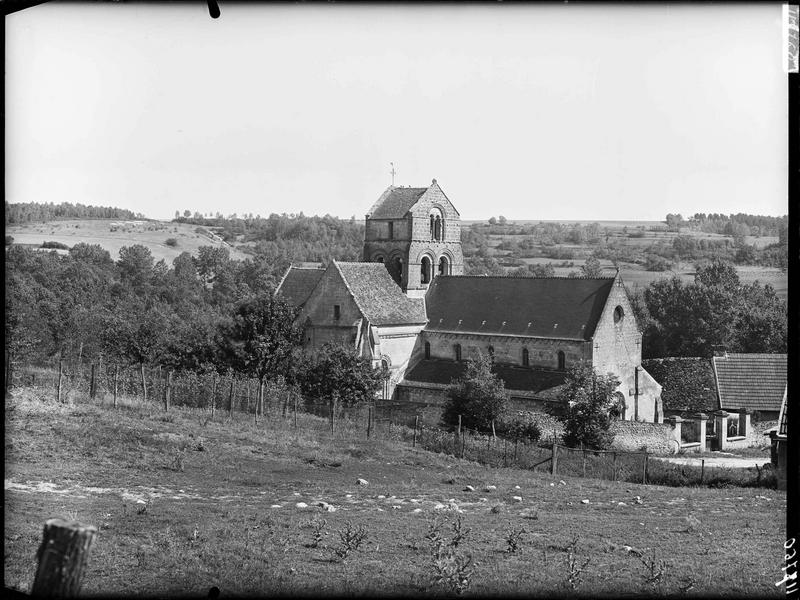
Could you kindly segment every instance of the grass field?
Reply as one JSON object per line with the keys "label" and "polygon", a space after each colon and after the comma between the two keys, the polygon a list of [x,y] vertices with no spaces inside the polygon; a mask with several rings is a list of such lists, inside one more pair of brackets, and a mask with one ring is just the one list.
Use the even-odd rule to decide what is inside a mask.
{"label": "grass field", "polygon": [[[91,244],[98,244],[109,252],[114,260],[118,260],[120,247],[141,244],[149,247],[156,261],[164,259],[170,266],[175,257],[185,251],[195,254],[200,246],[227,247],[232,258],[242,260],[248,255],[218,240],[196,232],[197,227],[193,225],[158,221],[140,221],[141,225],[114,226],[125,221],[105,219],[79,219],[75,220],[52,221],[45,223],[34,223],[22,226],[8,226],[5,234],[14,237],[14,243],[39,246],[46,241],[60,242],[70,247],[80,242]],[[166,244],[168,238],[173,238],[178,242],[174,247]]]}
{"label": "grass field", "polygon": [[[762,489],[671,488],[556,476],[515,469],[491,468],[410,447],[388,426],[366,441],[362,426],[342,421],[334,438],[323,419],[300,413],[298,430],[278,415],[270,415],[257,426],[246,415],[211,414],[185,409],[162,410],[125,401],[119,410],[86,402],[59,405],[26,388],[5,402],[5,585],[28,592],[35,571],[36,553],[44,520],[54,517],[75,519],[99,528],[83,587],[84,595],[202,595],[216,585],[224,596],[261,594],[438,594],[448,591],[447,584],[472,571],[466,593],[484,595],[522,594],[546,597],[564,594],[622,597],[656,593],[686,595],[782,596],[784,592],[773,584],[781,579],[786,493]],[[444,538],[447,551],[434,561],[431,526]],[[350,532],[362,526],[367,535],[362,544],[341,541],[350,522]],[[463,541],[453,540],[460,517]],[[440,583],[434,583],[434,564],[439,564]],[[508,539],[517,538],[515,553]]]}

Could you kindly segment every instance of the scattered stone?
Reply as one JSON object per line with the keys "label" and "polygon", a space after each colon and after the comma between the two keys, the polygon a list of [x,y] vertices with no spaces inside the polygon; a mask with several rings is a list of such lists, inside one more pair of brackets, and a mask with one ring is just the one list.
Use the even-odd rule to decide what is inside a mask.
{"label": "scattered stone", "polygon": [[635,504],[639,504],[639,505],[643,504],[643,502],[640,496],[636,495],[638,496],[635,496]]}
{"label": "scattered stone", "polygon": [[401,507],[400,505],[392,505],[392,509],[394,510],[398,510],[402,508]]}
{"label": "scattered stone", "polygon": [[496,490],[498,488],[494,485],[487,485],[484,489],[485,492],[491,492]]}
{"label": "scattered stone", "polygon": [[483,503],[484,502],[488,502],[488,499],[484,497],[480,497],[478,500],[478,501]]}
{"label": "scattered stone", "polygon": [[302,495],[298,492],[294,492],[293,495],[295,496],[299,496]]}
{"label": "scattered stone", "polygon": [[412,503],[416,503],[415,504],[420,502],[420,500],[418,499],[410,499],[411,504]]}
{"label": "scattered stone", "polygon": [[513,502],[517,503],[521,503],[523,500],[524,499],[520,496],[513,496],[512,499]]}
{"label": "scattered stone", "polygon": [[348,498],[352,498],[353,494],[346,494],[345,497]]}
{"label": "scattered stone", "polygon": [[377,508],[377,511],[379,512],[383,512],[385,511],[381,508]]}
{"label": "scattered stone", "polygon": [[580,501],[582,502],[580,503],[585,504],[589,504],[590,501],[588,499],[584,499]]}
{"label": "scattered stone", "polygon": [[274,504],[269,507],[271,508],[281,508],[281,505],[279,504]]}
{"label": "scattered stone", "polygon": [[552,482],[548,485],[552,486],[555,486],[555,483]]}
{"label": "scattered stone", "polygon": [[476,489],[473,486],[469,485],[467,485],[464,489],[463,491],[468,492],[472,492]]}
{"label": "scattered stone", "polygon": [[298,502],[297,504],[296,502],[296,507],[302,509],[307,508],[308,505],[306,503],[302,502]]}
{"label": "scattered stone", "polygon": [[327,512],[334,512],[337,510],[336,507],[326,502],[322,501],[321,501],[317,503],[317,505]]}
{"label": "scattered stone", "polygon": [[377,498],[380,499],[385,499],[385,495],[378,495]]}
{"label": "scattered stone", "polygon": [[521,489],[519,485],[515,485],[514,488],[516,490],[517,490]]}
{"label": "scattered stone", "polygon": [[369,485],[369,483],[367,480],[359,478],[358,480],[357,478],[357,483],[358,485],[365,486]]}
{"label": "scattered stone", "polygon": [[624,502],[621,501],[616,504],[619,506],[626,506],[628,505]]}
{"label": "scattered stone", "polygon": [[447,508],[448,507],[444,504],[440,503],[436,503],[433,508],[435,510],[443,510]]}
{"label": "scattered stone", "polygon": [[417,508],[412,511],[414,513],[418,513],[422,512],[422,509],[421,508]]}

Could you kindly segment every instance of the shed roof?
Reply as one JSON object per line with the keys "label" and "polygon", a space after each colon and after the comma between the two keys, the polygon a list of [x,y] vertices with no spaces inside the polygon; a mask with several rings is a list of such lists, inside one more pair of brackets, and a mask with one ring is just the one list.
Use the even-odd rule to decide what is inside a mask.
{"label": "shed roof", "polygon": [[642,366],[662,387],[661,396],[664,410],[688,411],[711,412],[718,409],[718,401],[715,376],[710,359],[701,357],[671,357],[642,360]]}
{"label": "shed roof", "polygon": [[470,276],[439,276],[434,279],[425,295],[429,322],[425,330],[471,333],[501,334],[559,339],[591,340],[615,278],[525,278]]}
{"label": "shed roof", "polygon": [[370,209],[367,215],[371,218],[376,219],[403,218],[424,193],[426,192],[428,188],[418,188],[389,186],[387,189]]}
{"label": "shed roof", "polygon": [[717,384],[721,410],[737,410],[741,408],[763,411],[779,411],[787,383],[787,354],[744,354],[730,353],[723,356],[712,357]]}
{"label": "shed roof", "polygon": [[290,266],[276,289],[276,295],[280,294],[290,303],[295,306],[300,307],[304,304],[309,297],[324,273],[325,268],[306,268]]}
{"label": "shed roof", "polygon": [[427,320],[422,299],[412,299],[407,297],[392,279],[383,263],[347,262],[334,261],[334,264],[363,314],[372,324],[378,326],[410,324],[424,324]]}
{"label": "shed roof", "polygon": [[[508,390],[514,390],[532,392],[544,398],[553,399],[557,393],[559,386],[564,384],[567,372],[521,367],[496,363],[492,369],[504,383]],[[442,359],[424,359],[417,363],[405,376],[405,380],[420,383],[447,385],[464,374],[467,362]]]}

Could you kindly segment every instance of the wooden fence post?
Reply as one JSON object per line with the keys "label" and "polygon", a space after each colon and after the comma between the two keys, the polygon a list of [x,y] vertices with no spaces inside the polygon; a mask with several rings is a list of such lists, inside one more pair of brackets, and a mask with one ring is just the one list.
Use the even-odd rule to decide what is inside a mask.
{"label": "wooden fence post", "polygon": [[57,384],[57,402],[61,402],[62,383],[63,373],[63,359],[59,359],[58,383]]}
{"label": "wooden fence post", "polygon": [[96,386],[95,388],[96,382],[95,377],[96,373],[95,369],[96,369],[95,363],[91,364],[90,388],[89,393],[90,399],[94,400],[96,393]]}
{"label": "wooden fence post", "polygon": [[412,447],[416,446],[417,433],[418,423],[418,415],[415,415],[413,436]]}
{"label": "wooden fence post", "polygon": [[644,456],[645,454],[644,459],[642,465],[642,483],[644,484],[646,483],[647,469],[647,462],[648,454],[645,450]]}
{"label": "wooden fence post", "polygon": [[557,472],[558,447],[558,446],[555,440],[552,447],[551,466],[551,474],[555,475]]}
{"label": "wooden fence post", "polygon": [[166,382],[164,392],[164,408],[165,412],[168,412],[170,407],[170,399],[171,393],[172,377],[173,371],[171,370],[167,372],[166,378]]}
{"label": "wooden fence post", "polygon": [[582,448],[582,475],[585,479],[586,475],[586,450]]}
{"label": "wooden fence post", "polygon": [[234,408],[235,386],[235,377],[231,375],[230,389],[229,396],[229,415],[232,419],[233,415]]}
{"label": "wooden fence post", "polygon": [[493,419],[491,422],[492,432],[492,437],[494,441],[496,438],[495,426],[495,422]]}
{"label": "wooden fence post", "polygon": [[88,561],[89,553],[97,531],[95,527],[81,525],[75,522],[68,522],[61,519],[51,519],[45,522],[42,541],[37,553],[38,565],[31,591],[31,596],[66,598],[78,596],[84,570]]}
{"label": "wooden fence post", "polygon": [[145,367],[143,361],[140,365],[141,381],[143,396],[143,402],[146,403],[147,401],[147,394],[145,374]]}
{"label": "wooden fence post", "polygon": [[367,439],[369,439],[371,435],[372,415],[372,408],[370,405],[368,408],[368,417],[367,430],[367,434],[366,432]]}
{"label": "wooden fence post", "polygon": [[113,391],[113,406],[115,410],[117,407],[118,382],[118,365],[115,365],[114,368]]}
{"label": "wooden fence post", "polygon": [[294,427],[296,430],[298,425],[297,412],[297,393],[293,394],[293,398],[294,414],[293,413],[294,421]]}
{"label": "wooden fence post", "polygon": [[216,374],[212,374],[212,383],[211,406],[211,419],[213,420],[215,413],[215,400],[217,385],[217,381]]}
{"label": "wooden fence post", "polygon": [[617,461],[617,452],[613,452],[612,457],[612,480],[616,482],[617,476],[617,471],[616,467]]}
{"label": "wooden fence post", "polygon": [[504,444],[503,461],[504,467],[507,467],[507,440],[508,439],[504,438]]}
{"label": "wooden fence post", "polygon": [[465,453],[465,445],[466,435],[462,435],[461,438],[461,452],[460,457],[463,458]]}
{"label": "wooden fence post", "polygon": [[704,466],[705,460],[703,459],[701,459],[701,468],[700,483],[702,484],[704,480]]}

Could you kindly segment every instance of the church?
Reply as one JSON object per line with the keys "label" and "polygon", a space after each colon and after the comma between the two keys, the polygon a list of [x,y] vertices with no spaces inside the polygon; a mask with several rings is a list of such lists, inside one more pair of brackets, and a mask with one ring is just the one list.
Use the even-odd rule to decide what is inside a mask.
{"label": "church", "polygon": [[275,292],[301,309],[298,319],[304,328],[306,346],[314,348],[331,341],[353,346],[364,357],[389,368],[391,376],[380,395],[386,399],[433,406],[444,404],[448,384],[464,372],[465,361],[480,355],[492,355],[497,375],[504,381],[514,409],[526,410],[559,409],[557,398],[570,366],[581,362],[593,366],[599,374],[613,373],[619,380],[616,411],[625,420],[663,422],[661,387],[641,366],[641,335],[619,275],[599,278],[463,276],[460,215],[434,178],[429,187],[390,186],[367,212],[363,262],[331,262],[327,268],[289,267]]}

